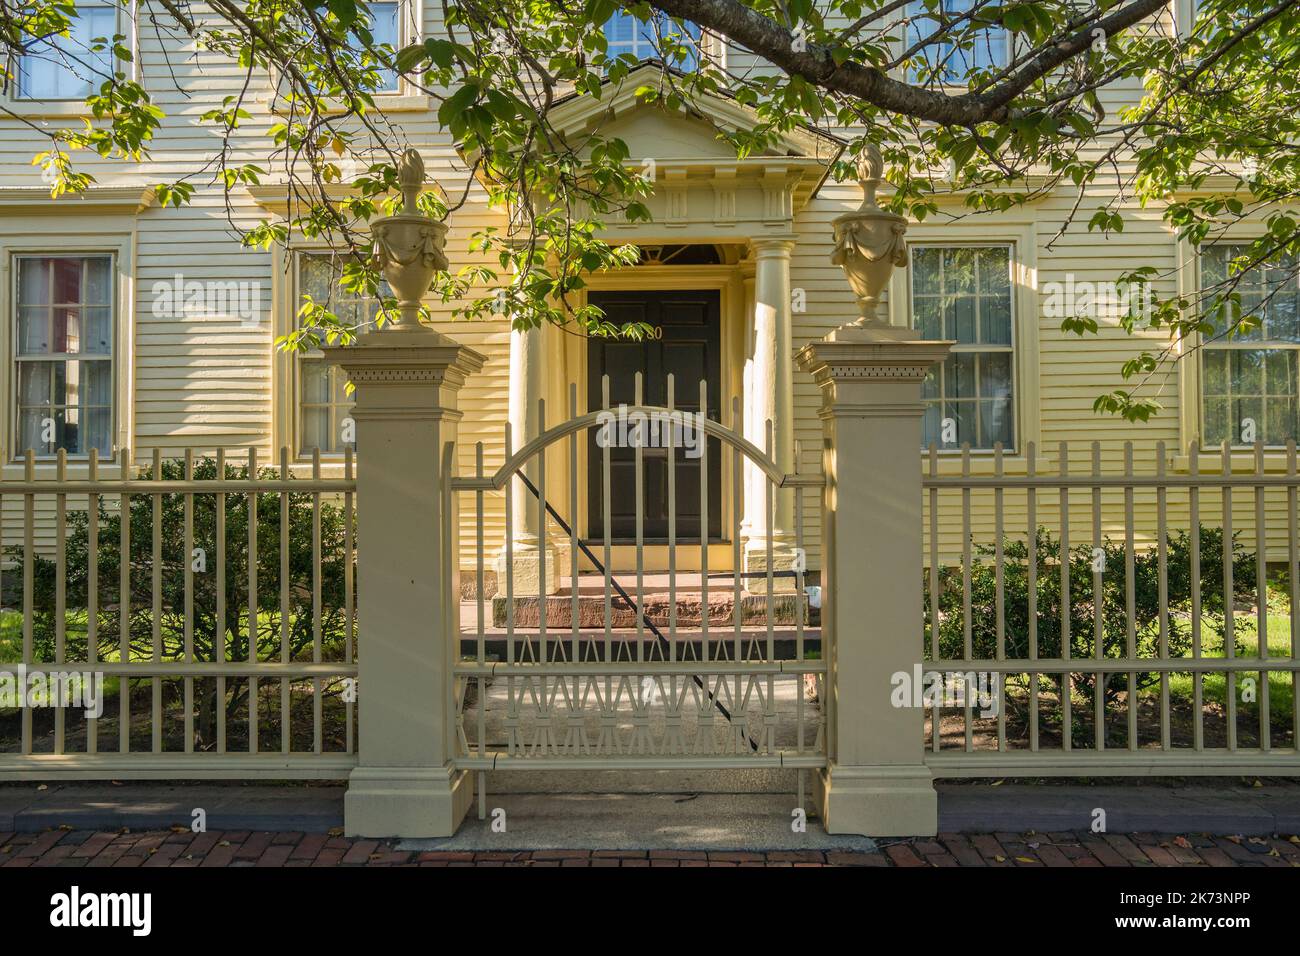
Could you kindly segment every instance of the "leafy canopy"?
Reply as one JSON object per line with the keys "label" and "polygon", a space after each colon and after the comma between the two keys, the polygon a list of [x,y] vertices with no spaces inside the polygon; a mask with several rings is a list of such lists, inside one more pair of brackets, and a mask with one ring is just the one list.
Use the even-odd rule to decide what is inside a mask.
{"label": "leafy canopy", "polygon": [[[1069,220],[1105,234],[1123,230],[1122,205],[1158,203],[1167,223],[1195,247],[1212,242],[1246,219],[1256,224],[1243,254],[1198,297],[1160,296],[1122,321],[1129,332],[1148,331],[1123,369],[1127,387],[1097,398],[1096,409],[1143,421],[1159,408],[1150,394],[1168,363],[1188,354],[1184,339],[1239,335],[1259,325],[1259,307],[1243,310],[1237,288],[1246,269],[1266,263],[1294,273],[1300,247],[1293,201],[1300,181],[1296,128],[1300,107],[1300,36],[1294,0],[1200,0],[1195,24],[1174,25],[1169,0],[660,0],[625,5],[606,0],[448,0],[437,31],[396,47],[376,40],[374,12],[363,0],[208,0],[205,10],[177,0],[144,0],[122,8],[119,24],[134,16],[139,34],[163,37],[169,62],[137,77],[124,31],[83,48],[63,42],[78,11],[70,0],[0,6],[0,36],[12,85],[20,57],[50,58],[86,71],[94,54],[112,48],[117,72],[95,80],[83,122],[42,125],[21,118],[46,141],[35,157],[56,195],[93,186],[96,164],[77,162],[78,153],[145,164],[166,118],[148,91],[224,58],[243,71],[218,107],[169,122],[197,122],[218,137],[200,168],[155,186],[162,205],[184,205],[201,186],[233,191],[268,180],[288,182],[293,199],[285,216],[232,224],[248,246],[269,247],[296,235],[326,239],[351,252],[340,282],[347,291],[378,296],[364,222],[395,207],[395,160],[410,141],[388,89],[430,97],[439,125],[458,143],[493,202],[509,212],[503,227],[477,228],[471,240],[483,263],[437,279],[435,289],[462,317],[504,312],[517,328],[558,322],[595,335],[644,335],[641,326],[615,326],[595,307],[576,307],[572,296],[592,273],[635,261],[637,251],[602,239],[602,222],[647,219],[646,182],[625,143],[597,128],[580,138],[562,136],[551,122],[557,103],[569,95],[599,99],[636,65],[632,56],[612,54],[602,27],[619,10],[633,14],[652,38],[660,66],[636,92],[641,99],[691,113],[705,95],[727,94],[755,111],[752,129],[718,132],[743,157],[801,123],[829,128],[850,142],[836,173],[844,177],[867,142],[877,144],[887,160],[890,205],[919,219],[1005,210],[1063,186],[1077,199]],[[308,302],[284,349],[349,339],[357,330],[323,303]],[[1129,262],[1117,280],[1144,288],[1171,277],[1166,266]],[[448,217],[469,200],[469,184],[456,195],[425,193],[427,212]],[[697,57],[690,23],[701,29],[703,47],[750,51],[754,56]],[[1094,334],[1095,319],[1075,316],[1062,322],[1067,332]],[[959,213],[935,197],[955,188],[965,197]]]}

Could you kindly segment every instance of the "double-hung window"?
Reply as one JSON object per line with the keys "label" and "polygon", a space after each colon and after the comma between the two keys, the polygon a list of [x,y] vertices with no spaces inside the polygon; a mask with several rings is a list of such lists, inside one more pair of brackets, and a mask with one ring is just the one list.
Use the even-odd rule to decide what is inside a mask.
{"label": "double-hung window", "polygon": [[[912,68],[913,79],[927,78],[935,69],[943,83],[950,85],[963,85],[974,70],[1004,67],[1010,62],[1010,36],[1004,27],[988,25],[980,29],[972,29],[981,22],[981,9],[997,5],[985,0],[915,0],[908,5],[905,49],[909,50],[919,44],[923,44],[913,58],[922,62]],[[924,42],[936,34],[942,34],[930,43]]]}
{"label": "double-hung window", "polygon": [[[1267,445],[1283,445],[1290,439],[1300,439],[1300,402],[1297,394],[1300,383],[1300,286],[1294,257],[1238,273],[1231,264],[1246,253],[1248,246],[1217,244],[1202,251],[1202,288],[1207,296],[1231,290],[1239,296],[1240,305],[1230,304],[1219,320],[1223,334],[1204,339],[1201,350],[1203,438],[1207,444],[1249,445],[1261,440]],[[1251,328],[1227,334],[1243,317],[1249,317]]]}
{"label": "double-hung window", "polygon": [[[319,351],[300,355],[297,362],[296,406],[298,417],[297,442],[299,456],[309,456],[317,448],[324,455],[340,455],[352,444],[351,412],[354,400],[346,391],[347,374],[339,367],[325,362]],[[298,255],[298,301],[300,306],[306,296],[329,309],[347,326],[359,329],[373,322],[383,303],[377,298],[350,295],[338,285],[343,269],[343,260],[338,254],[305,252]],[[386,283],[381,283],[380,295],[391,295]]]}
{"label": "double-hung window", "polygon": [[116,8],[108,5],[78,6],[70,19],[68,35],[31,38],[24,52],[18,58],[17,99],[22,100],[84,100],[113,75],[112,39],[116,31]]}
{"label": "double-hung window", "polygon": [[690,49],[684,59],[673,59],[668,65],[687,72],[699,68],[702,33],[697,25],[686,21],[680,26],[662,13],[655,12],[649,21],[641,20],[625,11],[619,11],[611,16],[604,26],[608,56],[612,59],[622,55],[629,55],[637,60],[666,59],[662,49],[670,42],[682,44]]}
{"label": "double-hung window", "polygon": [[38,456],[52,456],[60,449],[73,456],[87,455],[92,447],[105,456],[111,455],[114,411],[113,352],[115,319],[114,258],[109,254],[77,255],[23,255],[14,256],[16,326],[13,332],[17,453],[32,449]]}
{"label": "double-hung window", "polygon": [[948,358],[929,372],[922,389],[926,409],[923,421],[923,446],[934,442],[942,448],[953,448],[967,442],[975,449],[991,449],[998,441],[1009,451],[1016,442],[1013,290],[1010,245],[972,245],[954,246],[916,245],[911,248],[910,288],[912,323],[923,339],[956,341]]}

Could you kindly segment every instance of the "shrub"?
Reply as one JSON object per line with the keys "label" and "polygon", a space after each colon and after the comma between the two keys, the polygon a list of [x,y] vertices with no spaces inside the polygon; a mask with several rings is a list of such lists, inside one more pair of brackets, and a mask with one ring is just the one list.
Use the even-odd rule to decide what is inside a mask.
{"label": "shrub", "polygon": [[[1046,529],[1038,528],[1035,543],[1038,657],[1049,659],[1062,658],[1061,545]],[[1008,540],[1003,544],[1004,644],[1007,658],[1028,659],[1028,590],[1029,550],[1025,541]],[[1181,656],[1191,649],[1191,534],[1183,530],[1167,539],[1168,645],[1170,656]],[[1104,563],[1101,581],[1102,654],[1109,659],[1126,657],[1128,622],[1124,545],[1106,539],[1102,545]],[[995,550],[992,545],[977,545],[971,571],[971,639],[973,659],[995,658],[997,620]],[[1093,543],[1089,542],[1069,550],[1070,655],[1077,659],[1094,657]],[[1138,657],[1158,657],[1160,603],[1157,552],[1153,547],[1134,553],[1134,613],[1135,647]],[[1203,627],[1204,651],[1219,650],[1208,645],[1215,633],[1222,633],[1224,603],[1222,530],[1203,526],[1200,531],[1201,619],[1218,627]],[[939,576],[939,650],[943,659],[964,658],[963,574],[960,568],[943,567]],[[1254,598],[1255,556],[1246,552],[1233,536],[1232,559],[1235,599]],[[1106,693],[1109,700],[1128,686],[1126,675],[1108,675]],[[1091,692],[1096,675],[1083,673],[1074,678]],[[1138,675],[1139,688],[1148,686],[1159,678],[1150,673]],[[930,603],[927,599],[925,645],[929,648]],[[1239,616],[1234,631],[1248,622]]]}
{"label": "shrub", "polygon": [[[313,641],[311,492],[289,493],[288,574],[288,616],[281,617],[280,493],[257,494],[257,609],[254,639],[256,660],[279,659],[282,625],[286,630],[291,660],[311,660]],[[193,573],[193,647],[196,661],[216,661],[223,641],[226,661],[249,660],[248,494],[226,492],[225,535],[224,617],[217,619],[216,496],[210,493],[193,496],[193,546],[205,550],[206,570]],[[185,570],[194,557],[184,551],[184,494],[157,495],[161,503],[161,579],[159,628],[163,660],[182,660],[185,648]],[[130,495],[129,581],[130,585],[129,645],[133,659],[148,656],[153,651],[153,493]],[[98,521],[97,651],[101,659],[117,659],[120,639],[121,498],[115,495],[99,498]],[[334,652],[344,644],[346,624],[345,517],[342,507],[321,501],[321,646]],[[66,603],[69,614],[84,617],[87,604],[89,534],[87,509],[69,509],[65,558]],[[34,558],[34,648],[40,660],[54,659],[56,564],[52,557]],[[233,714],[247,699],[246,681],[227,678],[227,714]],[[86,634],[80,627],[66,635],[67,660],[86,660]],[[195,479],[216,479],[218,466],[211,458],[195,462]],[[163,480],[183,480],[184,463],[172,460],[162,463]],[[247,466],[225,465],[226,480],[247,479]],[[200,727],[210,739],[213,715],[204,710]],[[21,558],[21,548],[9,548],[10,555]],[[268,480],[277,476],[268,469],[260,475]]]}

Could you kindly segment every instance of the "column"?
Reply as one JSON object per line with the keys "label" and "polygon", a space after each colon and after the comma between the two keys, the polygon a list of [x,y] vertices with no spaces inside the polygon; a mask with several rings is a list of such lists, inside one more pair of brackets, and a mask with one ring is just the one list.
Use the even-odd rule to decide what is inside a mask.
{"label": "column", "polygon": [[[511,428],[512,454],[540,435],[543,429],[539,414],[539,400],[544,396],[545,356],[545,337],[542,329],[513,330],[510,343],[508,418]],[[559,571],[556,550],[549,540],[543,562],[540,549],[541,514],[540,503],[520,480],[514,479],[512,493],[513,555],[513,590],[516,597],[536,597],[540,594],[552,594],[558,589]],[[504,599],[506,587],[506,550],[503,546],[497,557],[498,595]],[[521,470],[537,486],[537,461],[533,458]],[[548,490],[548,496],[554,497],[554,491]]]}
{"label": "column", "polygon": [[933,835],[937,828],[937,800],[931,774],[924,761],[923,709],[893,699],[896,674],[909,681],[922,652],[922,590],[921,383],[931,365],[945,357],[952,343],[909,341],[912,332],[844,327],[800,350],[797,361],[821,387],[826,487],[822,507],[823,655],[828,662],[828,768],[818,775],[814,792],[826,831],[877,836]]}
{"label": "column", "polygon": [[418,327],[365,333],[353,347],[324,348],[327,360],[342,366],[355,386],[354,417],[364,460],[357,473],[357,515],[369,545],[359,560],[357,581],[365,644],[359,656],[359,764],[351,773],[345,798],[345,831],[352,837],[436,837],[453,835],[474,796],[471,776],[453,769],[454,733],[451,667],[459,655],[459,594],[455,507],[448,485],[459,418],[456,395],[466,376],[482,368],[484,357],[431,329]]}
{"label": "column", "polygon": [[[761,450],[767,451],[766,422],[773,423],[771,455],[783,473],[793,472],[794,460],[793,368],[790,257],[794,244],[791,239],[757,239],[752,242],[756,257],[753,306],[754,354],[750,377],[751,440]],[[775,520],[770,523],[767,508],[767,478],[758,472],[752,482],[746,482],[745,527],[748,533],[744,549],[746,573],[766,571],[768,537],[772,538],[773,570],[789,570],[794,566],[795,554],[792,500],[788,491],[773,494]],[[776,578],[776,587],[787,591],[794,588],[794,577]],[[760,586],[749,580],[751,591]]]}

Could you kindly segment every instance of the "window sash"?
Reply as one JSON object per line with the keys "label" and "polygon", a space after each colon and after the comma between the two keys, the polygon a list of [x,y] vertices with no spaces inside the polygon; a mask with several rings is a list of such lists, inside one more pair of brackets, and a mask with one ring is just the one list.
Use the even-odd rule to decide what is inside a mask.
{"label": "window sash", "polygon": [[[639,61],[661,58],[653,22],[644,22],[629,13],[620,11],[613,14],[602,27],[607,43],[607,54],[611,59],[623,54],[629,54]],[[682,39],[694,48],[694,54],[682,61],[668,64],[678,69],[685,71],[698,69],[703,52],[703,34],[699,26],[685,21],[682,25]],[[660,15],[661,32],[677,33],[678,26],[665,16]]]}
{"label": "window sash", "polygon": [[[30,448],[41,458],[53,457],[61,447],[71,458],[87,457],[92,446],[106,456],[112,455],[116,403],[114,353],[117,323],[115,255],[104,253],[77,254],[23,254],[13,256],[13,310],[11,354],[14,444],[16,456]],[[37,328],[44,325],[46,350],[23,349],[24,321]],[[88,341],[86,313],[106,312],[99,341]],[[53,350],[59,337],[55,317],[64,311],[63,345],[75,342],[79,348]],[[46,418],[54,424],[52,438],[45,440]],[[67,287],[75,277],[77,296],[67,295]],[[69,272],[68,265],[77,262],[76,272]],[[78,320],[74,334],[73,312]]]}
{"label": "window sash", "polygon": [[[343,375],[341,368],[331,367],[326,371],[327,380],[326,401],[307,401],[305,394],[308,363],[323,363],[323,352],[311,350],[296,356],[293,379],[294,441],[299,458],[309,456],[314,448],[319,448],[322,457],[342,457],[349,444],[341,441],[341,422],[350,416],[354,403],[350,397],[338,398],[335,390],[344,384],[337,379]],[[316,299],[327,303],[331,310],[342,317],[350,313],[355,317],[364,316],[371,321],[381,305],[381,299],[347,296],[337,284],[341,269],[341,258],[329,250],[304,250],[297,254],[296,284],[293,313],[295,317],[307,290],[304,272],[310,263],[324,263],[331,267],[327,300]],[[325,416],[325,440],[320,440],[321,432],[313,428],[316,440],[308,441],[309,419]],[[387,297],[392,292],[383,281],[380,291],[381,296]]]}
{"label": "window sash", "polygon": [[[117,15],[115,6],[77,6],[77,16],[70,18],[69,36],[53,37],[35,44],[39,49],[19,57],[16,99],[35,101],[84,100],[113,75],[115,63],[111,48],[92,53],[89,48],[94,37],[104,37],[110,40],[117,32]],[[64,53],[71,59],[71,64],[63,59]]]}
{"label": "window sash", "polygon": [[[1000,440],[1006,450],[1013,450],[1018,437],[1015,285],[1012,280],[1014,246],[1009,243],[960,244],[920,243],[911,245],[908,278],[909,309],[913,327],[928,339],[958,339],[946,360],[930,369],[921,392],[926,409],[923,419],[923,448],[932,441],[947,451],[957,448],[942,441],[943,419],[952,418],[957,421],[957,445],[969,441],[972,449],[988,451]],[[970,275],[964,278],[949,277],[949,256],[970,253]],[[919,321],[918,303],[924,308],[938,305],[937,322],[923,330]],[[939,267],[934,277],[919,274],[931,261]],[[1001,253],[1005,262],[989,262],[987,253]],[[965,342],[960,340],[961,330],[972,333]]]}
{"label": "window sash", "polygon": [[[947,84],[962,84],[973,70],[1005,67],[1011,61],[1011,34],[1005,28],[992,27],[970,34],[975,40],[968,50],[948,41],[936,41],[917,51],[913,56],[924,61],[925,67],[913,66],[914,79],[939,67],[941,80]],[[939,26],[937,19],[919,2],[912,2],[907,9],[908,21],[903,48],[907,50],[936,31]],[[968,12],[974,4],[974,0],[944,0],[942,10],[951,16]]]}
{"label": "window sash", "polygon": [[[1254,437],[1268,448],[1284,448],[1288,440],[1300,440],[1300,284],[1287,267],[1257,266],[1242,275],[1236,286],[1244,311],[1262,305],[1258,327],[1229,339],[1204,340],[1200,350],[1200,430],[1204,447],[1218,447],[1226,439],[1231,447],[1249,447],[1254,443],[1246,441],[1248,419],[1254,422]],[[1249,247],[1244,243],[1220,243],[1203,250],[1201,265],[1202,291],[1227,278],[1230,262]]]}

